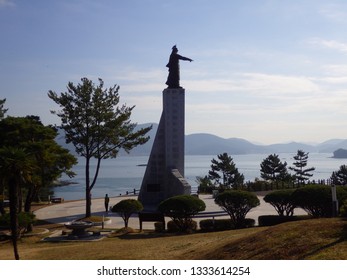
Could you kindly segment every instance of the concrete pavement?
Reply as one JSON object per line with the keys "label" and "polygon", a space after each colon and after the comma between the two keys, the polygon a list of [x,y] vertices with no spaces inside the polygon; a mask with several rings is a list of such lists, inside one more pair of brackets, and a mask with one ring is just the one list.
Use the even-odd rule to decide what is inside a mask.
{"label": "concrete pavement", "polygon": [[[85,211],[85,200],[74,201],[54,204],[49,205],[34,212],[37,218],[41,220],[45,220],[49,222],[63,224],[84,217]],[[102,216],[110,218],[110,222],[105,224],[105,228],[120,228],[124,227],[123,219],[116,213],[109,212],[105,213],[104,198],[92,199],[92,216]],[[254,219],[258,224],[258,216],[263,215],[277,215],[277,213],[273,207],[269,204],[264,202],[263,196],[259,195],[260,205],[249,212],[246,217]],[[205,202],[206,206],[205,212],[213,212],[222,210],[219,206],[215,204],[212,195],[199,195],[199,198]],[[109,205],[112,206],[124,199],[132,198],[136,200],[137,196],[120,196],[116,197],[111,197]],[[139,229],[139,218],[135,215],[129,219],[129,226],[135,229]],[[143,229],[154,229],[154,222],[143,222]],[[300,214],[307,213],[300,209],[296,209],[294,214]],[[217,219],[221,219],[230,217],[226,214],[223,216],[214,217]],[[202,219],[207,219],[207,217],[199,218],[195,217],[194,220],[198,221]],[[171,219],[166,218],[166,222]]]}

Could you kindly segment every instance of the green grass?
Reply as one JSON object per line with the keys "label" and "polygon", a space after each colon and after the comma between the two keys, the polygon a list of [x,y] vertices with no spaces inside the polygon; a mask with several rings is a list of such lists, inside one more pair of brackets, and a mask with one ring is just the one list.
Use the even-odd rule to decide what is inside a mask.
{"label": "green grass", "polygon": [[[94,260],[111,259],[219,259],[264,259],[268,260],[277,259],[334,259],[347,260],[347,220],[335,218],[333,219],[315,219],[286,223],[271,227],[258,227],[247,229],[218,232],[186,234],[172,234],[148,232],[120,234],[116,234],[101,241],[91,242],[48,243],[40,241],[40,237],[23,238],[19,243],[19,251],[21,258],[34,260],[71,259],[77,260],[88,259]],[[13,252],[10,242],[0,243],[0,259],[13,259]]]}

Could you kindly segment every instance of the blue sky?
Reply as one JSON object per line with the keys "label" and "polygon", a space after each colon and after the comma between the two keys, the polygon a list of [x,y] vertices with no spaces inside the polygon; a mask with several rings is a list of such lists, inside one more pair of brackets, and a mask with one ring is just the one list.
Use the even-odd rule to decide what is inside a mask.
{"label": "blue sky", "polygon": [[59,120],[49,112],[57,106],[46,96],[49,90],[60,92],[65,91],[68,81],[78,83],[83,76],[96,81],[100,76],[108,87],[118,83],[120,90],[121,104],[136,105],[131,119],[136,123],[159,122],[162,109],[162,94],[167,76],[166,64],[173,45],[177,44],[180,54],[192,58],[194,62],[181,61],[181,84],[186,90],[186,134],[203,132],[212,133],[225,138],[236,137],[266,144],[291,141],[320,142],[333,138],[347,138],[347,1],[305,0],[247,0],[243,1],[221,0],[216,1],[200,0],[98,0],[0,0],[0,98],[7,98],[8,116],[39,115],[45,124],[59,124]]}

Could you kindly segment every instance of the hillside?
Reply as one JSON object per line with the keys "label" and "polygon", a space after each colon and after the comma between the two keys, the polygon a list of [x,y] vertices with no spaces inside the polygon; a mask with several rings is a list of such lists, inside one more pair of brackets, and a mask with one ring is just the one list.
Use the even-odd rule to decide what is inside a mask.
{"label": "hillside", "polygon": [[205,254],[198,256],[191,253],[191,258],[202,259],[215,259],[222,260],[233,259],[246,260],[250,259],[261,260],[292,260],[315,259],[328,259],[347,260],[347,223],[346,219],[313,219],[303,221],[286,223],[271,227],[265,230],[218,247]]}
{"label": "hillside", "polygon": [[[347,139],[333,139],[314,145],[296,142],[284,143],[280,143],[268,145],[261,145],[252,143],[244,139],[238,138],[223,138],[212,134],[204,133],[197,133],[195,134],[185,135],[185,155],[214,155],[226,152],[231,155],[250,154],[291,153],[295,153],[300,149],[306,152],[331,153],[333,157],[333,152],[339,149],[347,149]],[[144,127],[151,125],[153,126],[152,130],[147,134],[150,136],[150,140],[144,145],[136,147],[130,152],[130,156],[146,156],[150,154],[158,126],[158,124],[152,124],[148,123],[144,124],[138,125],[138,129]],[[56,140],[61,145],[73,151],[75,150],[71,143],[70,145],[65,144],[64,132],[60,130],[60,133]],[[120,155],[126,155],[126,152],[120,152]]]}
{"label": "hillside", "polygon": [[[256,227],[247,229],[191,234],[172,234],[149,232],[144,232],[129,234],[117,234],[97,242],[89,242],[87,247],[85,242],[57,243],[41,242],[42,236],[29,237],[18,243],[21,260],[60,260],[64,259],[75,260],[120,260],[124,259],[141,260],[189,260],[193,259],[212,260],[226,259],[233,260],[292,260],[315,259],[325,260],[330,259],[347,260],[347,219],[333,218],[335,219],[313,219],[286,223],[271,227]],[[6,260],[13,259],[13,249],[10,242],[4,242],[1,246],[0,259]]]}

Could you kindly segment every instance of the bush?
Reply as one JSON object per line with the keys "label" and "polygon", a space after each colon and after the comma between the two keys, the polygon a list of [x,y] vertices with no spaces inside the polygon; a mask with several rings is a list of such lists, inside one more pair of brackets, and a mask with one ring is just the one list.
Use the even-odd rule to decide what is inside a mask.
{"label": "bush", "polygon": [[201,220],[199,224],[202,231],[220,231],[234,229],[235,227],[230,219],[203,219],[205,220]]}
{"label": "bush", "polygon": [[156,232],[164,232],[164,223],[162,222],[156,222],[154,223],[155,231]]}
{"label": "bush", "polygon": [[[167,231],[172,233],[175,232],[182,232],[181,228],[172,220],[167,222]],[[192,232],[196,231],[197,227],[197,222],[193,220],[191,220],[184,232]]]}
{"label": "bush", "polygon": [[244,226],[245,217],[250,210],[255,207],[259,206],[260,202],[255,194],[247,191],[235,190],[226,191],[218,195],[215,199],[215,203],[217,204],[230,215],[232,223],[234,224],[236,228],[240,228]]}
{"label": "bush", "polygon": [[275,209],[279,215],[280,216],[292,216],[296,207],[293,201],[292,196],[294,189],[284,189],[282,190],[277,190],[267,194],[264,198],[263,198],[265,202],[270,203]]}
{"label": "bush", "polygon": [[119,213],[123,219],[125,224],[125,228],[129,227],[128,226],[128,221],[131,215],[135,213],[139,212],[143,210],[143,206],[141,202],[135,199],[126,199],[119,202],[111,208],[111,211],[114,212]]}
{"label": "bush", "polygon": [[241,224],[241,228],[247,228],[254,227],[255,225],[255,220],[250,218],[246,218],[246,220],[245,218],[243,224]]}
{"label": "bush", "polygon": [[252,192],[259,191],[266,191],[271,189],[271,184],[265,181],[261,180],[260,180],[256,178],[254,182],[249,181],[245,183],[246,189],[247,190]]}
{"label": "bush", "polygon": [[[236,228],[235,224],[230,220],[232,219],[204,219],[206,220],[201,220],[199,224],[202,231],[218,231],[231,230]],[[238,228],[245,228],[254,227],[255,223],[254,219],[245,218],[243,222]]]}
{"label": "bush", "polygon": [[347,217],[347,198],[342,204],[340,210],[340,215],[343,217]]}
{"label": "bush", "polygon": [[[20,212],[18,215],[18,222],[19,228],[18,226],[19,232],[25,232],[28,226],[36,221],[35,215],[32,213],[24,212]],[[0,227],[9,228],[10,228],[10,215],[11,214],[7,213],[4,215],[0,216]]]}
{"label": "bush", "polygon": [[186,231],[190,229],[193,216],[200,212],[205,210],[206,206],[204,202],[196,196],[186,195],[178,195],[165,200],[159,204],[158,209],[161,212],[166,216],[170,217],[177,226],[181,231]]}
{"label": "bush", "polygon": [[263,215],[258,217],[258,222],[259,226],[271,226],[287,222],[296,221],[306,219],[309,217],[307,216],[286,216],[268,215]]}
{"label": "bush", "polygon": [[[299,207],[305,210],[306,212],[314,217],[331,217],[333,213],[332,212],[332,200],[331,187],[323,185],[310,185],[297,189],[292,195],[294,203]],[[337,197],[340,206],[343,200],[347,198],[347,192],[345,188],[340,186],[336,186]]]}

